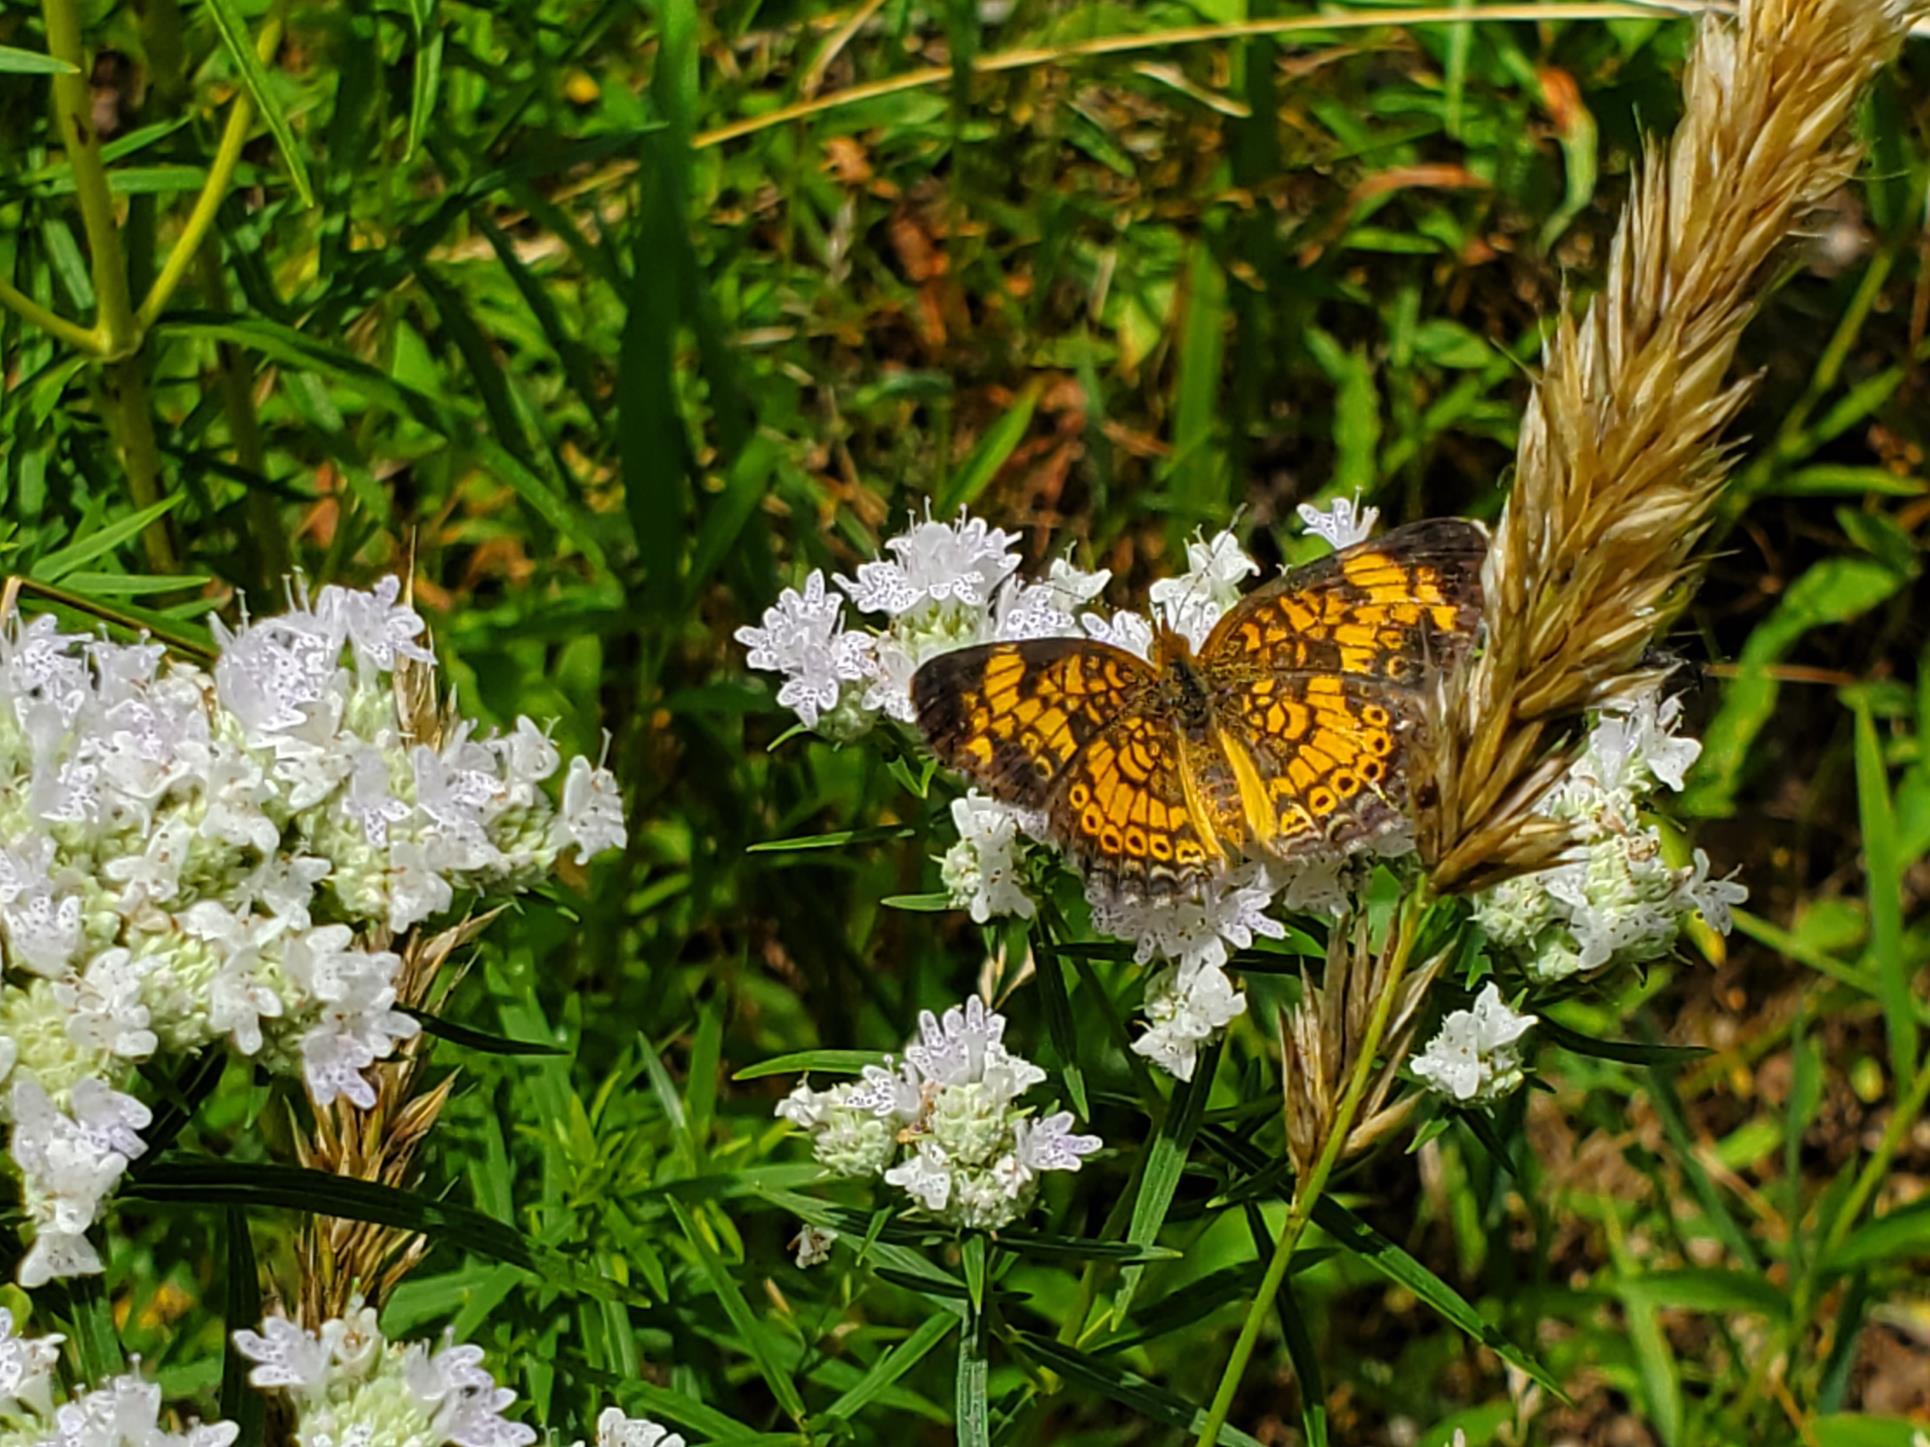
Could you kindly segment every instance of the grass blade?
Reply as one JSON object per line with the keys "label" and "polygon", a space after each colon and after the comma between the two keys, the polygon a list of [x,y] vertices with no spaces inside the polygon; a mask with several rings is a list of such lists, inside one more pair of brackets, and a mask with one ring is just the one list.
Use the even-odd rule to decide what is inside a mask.
{"label": "grass blade", "polygon": [[1898,846],[1896,819],[1880,742],[1867,699],[1859,697],[1854,706],[1854,761],[1871,931],[1870,953],[1878,981],[1888,1037],[1891,1065],[1899,1096],[1908,1089],[1918,1065],[1918,1037],[1915,998],[1903,944],[1903,864]]}
{"label": "grass blade", "polygon": [[795,1421],[802,1421],[807,1411],[790,1374],[777,1359],[772,1342],[717,1252],[687,1207],[672,1197],[669,1207],[698,1259],[699,1266],[724,1311],[780,1406]]}
{"label": "grass blade", "polygon": [[233,0],[205,0],[204,8],[220,36],[245,91],[273,137],[289,169],[290,177],[303,206],[314,206],[314,195],[306,165],[297,146],[293,130],[264,66],[256,54],[254,42]]}

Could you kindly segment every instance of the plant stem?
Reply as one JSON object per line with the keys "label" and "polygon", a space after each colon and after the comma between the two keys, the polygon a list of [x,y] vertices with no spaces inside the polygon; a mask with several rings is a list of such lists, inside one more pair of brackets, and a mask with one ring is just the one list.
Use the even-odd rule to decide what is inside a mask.
{"label": "plant stem", "polygon": [[[253,373],[238,348],[221,341],[216,348],[219,383],[238,464],[266,482],[266,456],[253,394]],[[246,544],[251,556],[253,581],[267,595],[273,595],[290,568],[287,540],[272,495],[262,486],[247,485],[244,504],[249,522]],[[200,250],[201,283],[207,305],[215,311],[227,311],[228,294],[215,243],[210,239]]]}
{"label": "plant stem", "polygon": [[1363,1037],[1359,1043],[1346,1089],[1339,1102],[1314,1167],[1296,1184],[1291,1204],[1261,1284],[1250,1306],[1197,1440],[1197,1447],[1208,1447],[1217,1442],[1267,1316],[1312,1213],[1343,1152],[1373,1072],[1375,1059],[1393,1012],[1429,899],[1425,880],[1403,902],[1394,922],[1394,936],[1389,940],[1390,957]]}
{"label": "plant stem", "polygon": [[[144,509],[161,500],[163,493],[159,448],[154,425],[154,411],[145,358],[137,354],[107,365],[102,371],[100,394],[109,427],[119,446],[128,484],[136,506]],[[149,565],[159,574],[174,574],[180,570],[165,516],[150,524],[141,535]]]}
{"label": "plant stem", "polygon": [[[227,193],[256,113],[246,90],[237,90],[218,148],[190,215],[136,317],[137,326],[143,334],[158,319],[198,255]],[[273,55],[283,30],[280,16],[270,14],[256,40],[257,55],[265,62]]]}
{"label": "plant stem", "polygon": [[87,240],[97,305],[96,332],[102,354],[115,359],[128,355],[137,339],[115,209],[98,140],[92,129],[90,75],[82,41],[78,0],[43,0],[43,14],[49,54],[74,68],[51,79],[56,122],[73,172],[77,200]]}
{"label": "plant stem", "polygon": [[0,276],[0,304],[13,310],[31,324],[37,326],[77,350],[90,355],[99,355],[102,351],[100,340],[96,333],[46,308],[16,288],[4,278]]}

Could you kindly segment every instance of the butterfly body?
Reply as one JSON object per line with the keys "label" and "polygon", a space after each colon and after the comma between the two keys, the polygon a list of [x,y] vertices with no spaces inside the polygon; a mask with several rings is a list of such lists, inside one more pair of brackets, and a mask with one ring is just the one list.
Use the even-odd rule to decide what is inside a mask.
{"label": "butterfly body", "polygon": [[1001,800],[1044,814],[1047,832],[1095,886],[1110,894],[1148,898],[1191,892],[1237,858],[1342,852],[1399,829],[1407,813],[1400,765],[1424,721],[1423,685],[1467,647],[1479,618],[1479,568],[1486,536],[1471,522],[1437,520],[1412,525],[1290,572],[1235,603],[1196,651],[1183,635],[1161,627],[1149,660],[1097,640],[1067,637],[987,644],[938,655],[919,669],[911,686],[919,724],[938,756]]}

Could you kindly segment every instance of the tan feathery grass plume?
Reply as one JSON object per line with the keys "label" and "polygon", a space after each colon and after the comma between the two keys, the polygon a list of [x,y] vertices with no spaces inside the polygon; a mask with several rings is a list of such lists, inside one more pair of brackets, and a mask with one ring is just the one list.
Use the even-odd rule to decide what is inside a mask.
{"label": "tan feathery grass plume", "polygon": [[1436,892],[1466,892],[1550,862],[1568,842],[1563,827],[1533,809],[1567,762],[1561,744],[1584,712],[1643,682],[1642,653],[1685,605],[1700,564],[1694,555],[1729,467],[1718,440],[1745,400],[1749,383],[1726,380],[1738,341],[1762,294],[1776,249],[1808,213],[1851,176],[1858,154],[1844,127],[1864,86],[1895,53],[1908,26],[1930,12],[1923,0],[1743,0],[1737,21],[1705,20],[1686,73],[1684,119],[1664,151],[1651,146],[1616,234],[1604,288],[1579,322],[1565,315],[1551,338],[1520,437],[1515,484],[1484,569],[1487,644],[1442,691],[1440,725],[1421,794],[1420,840]]}

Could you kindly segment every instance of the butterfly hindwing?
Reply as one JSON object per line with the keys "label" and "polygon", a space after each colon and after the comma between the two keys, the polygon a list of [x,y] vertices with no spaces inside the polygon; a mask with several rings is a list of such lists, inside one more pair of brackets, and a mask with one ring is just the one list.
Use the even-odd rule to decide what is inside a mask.
{"label": "butterfly hindwing", "polygon": [[1229,756],[1240,750],[1251,761],[1253,778],[1262,793],[1264,817],[1255,821],[1259,845],[1279,858],[1342,851],[1397,832],[1408,815],[1404,763],[1422,728],[1420,698],[1411,690],[1369,679],[1333,673],[1216,676],[1209,667],[1206,673],[1214,696],[1215,718]]}

